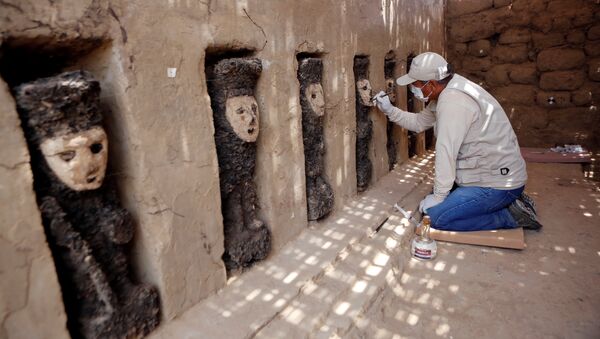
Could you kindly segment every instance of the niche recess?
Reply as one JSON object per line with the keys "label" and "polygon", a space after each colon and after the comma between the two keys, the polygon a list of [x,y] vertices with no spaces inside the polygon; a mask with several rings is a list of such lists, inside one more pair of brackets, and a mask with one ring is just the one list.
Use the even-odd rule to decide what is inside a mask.
{"label": "niche recess", "polygon": [[[385,90],[392,104],[396,106],[396,90],[395,75],[394,73],[396,65],[396,57],[394,51],[389,51],[386,55],[384,61],[384,75],[386,86]],[[396,153],[396,143],[394,139],[394,123],[388,120],[387,123],[387,140],[386,145],[388,157],[389,170],[392,170],[397,162]]]}
{"label": "niche recess", "polygon": [[260,112],[254,93],[257,81],[262,71],[261,60],[252,56],[252,50],[229,50],[221,48],[211,48],[206,50],[205,69],[208,92],[211,102],[215,132],[215,141],[219,166],[219,173],[224,236],[224,250],[223,258],[228,274],[250,266],[255,262],[266,258],[271,248],[271,236],[269,228],[258,217],[258,201],[254,179],[254,173],[256,162],[256,141],[260,128]]}
{"label": "niche recess", "polygon": [[[412,131],[408,131],[408,153],[409,159],[417,155],[417,150],[418,134]],[[410,112],[415,113],[415,99],[413,93],[410,91],[409,86],[406,86],[407,96],[407,111]],[[407,74],[410,70],[411,64],[416,54],[410,53],[407,58]]]}
{"label": "niche recess", "polygon": [[[151,286],[133,281],[129,256],[129,247],[134,234],[132,217],[121,205],[111,176],[95,166],[99,164],[85,158],[87,153],[103,157],[100,168],[106,165],[108,150],[104,141],[96,141],[89,133],[104,131],[102,119],[107,113],[99,99],[101,88],[91,73],[78,71],[63,72],[67,70],[78,70],[82,62],[110,45],[98,39],[64,41],[56,44],[51,39],[23,40],[7,40],[1,47],[0,74],[11,90],[16,102],[29,150],[37,200],[41,213],[47,240],[53,256],[67,316],[67,326],[73,338],[86,337],[90,338],[144,336],[157,326],[160,318],[158,292]],[[41,144],[65,137],[71,135],[90,140],[91,145],[79,147],[63,152],[67,147],[57,147],[57,154],[41,153]],[[56,157],[56,163],[69,162],[81,155],[85,156],[65,172],[76,174],[78,170],[85,174],[84,183],[75,185],[60,175],[61,171],[50,165],[49,159]],[[106,140],[106,134],[98,139]]]}
{"label": "niche recess", "polygon": [[307,199],[307,210],[308,220],[312,221],[320,219],[329,214],[334,204],[334,193],[325,176],[324,169],[324,156],[326,151],[323,133],[323,123],[325,111],[325,104],[322,83],[323,64],[319,54],[300,53],[296,55],[298,65],[297,76],[300,86],[300,91],[299,95],[302,112],[302,122],[303,142],[305,158],[306,191]]}
{"label": "niche recess", "polygon": [[368,155],[369,145],[372,135],[372,122],[369,116],[369,113],[373,105],[370,99],[372,96],[372,88],[369,79],[369,57],[364,55],[358,55],[354,57],[354,63],[353,67],[356,90],[356,159],[357,185],[358,192],[366,191],[372,175],[372,164]]}

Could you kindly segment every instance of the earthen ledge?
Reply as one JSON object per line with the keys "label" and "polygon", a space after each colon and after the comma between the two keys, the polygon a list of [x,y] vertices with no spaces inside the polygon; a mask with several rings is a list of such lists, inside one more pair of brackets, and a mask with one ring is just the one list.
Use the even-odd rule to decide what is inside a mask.
{"label": "earthen ledge", "polygon": [[192,307],[181,316],[164,324],[151,334],[149,338],[265,338],[282,337],[291,338],[347,332],[358,325],[361,316],[384,290],[396,279],[407,259],[407,243],[414,233],[414,227],[392,209],[395,202],[399,202],[410,209],[416,207],[419,201],[431,188],[430,178],[434,163],[434,153],[428,153],[423,156],[411,159],[398,166],[369,189],[315,227],[308,228],[280,251],[242,275],[231,280],[222,290]]}

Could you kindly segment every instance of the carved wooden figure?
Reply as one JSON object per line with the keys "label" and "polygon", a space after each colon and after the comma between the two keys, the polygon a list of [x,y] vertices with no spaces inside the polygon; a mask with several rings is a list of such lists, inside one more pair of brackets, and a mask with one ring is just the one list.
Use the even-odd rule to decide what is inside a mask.
{"label": "carved wooden figure", "polygon": [[[396,100],[396,85],[395,81],[394,72],[396,62],[394,59],[394,54],[386,55],[384,66],[384,75],[386,86],[385,90],[392,104],[395,104]],[[386,145],[388,156],[388,162],[390,172],[392,170],[396,161],[396,145],[394,141],[394,137],[393,132],[395,123],[388,121],[387,122],[387,141]]]}
{"label": "carved wooden figure", "polygon": [[370,100],[372,96],[372,90],[371,85],[368,79],[369,75],[369,58],[365,56],[356,56],[354,59],[354,75],[356,83],[356,159],[357,184],[357,188],[359,192],[366,190],[371,179],[372,171],[372,164],[369,158],[369,145],[372,135],[372,122],[369,116],[369,113],[373,104]]}
{"label": "carved wooden figure", "polygon": [[256,158],[256,141],[259,131],[259,109],[253,92],[262,69],[261,61],[256,58],[232,58],[222,60],[215,64],[207,67],[208,87],[215,124],[215,138],[219,167],[221,198],[225,240],[225,251],[223,258],[228,271],[249,266],[256,261],[264,259],[269,253],[271,245],[270,229],[257,217],[258,203],[255,184],[253,180]]}
{"label": "carved wooden figure", "polygon": [[107,136],[101,124],[102,114],[99,105],[100,85],[88,72],[74,71],[20,85],[15,90],[18,108],[31,152],[35,186],[46,232],[56,264],[71,332],[74,337],[97,338],[124,338],[144,336],[159,324],[159,302],[157,290],[148,285],[134,283],[131,278],[127,249],[134,232],[130,214],[121,207],[114,188],[104,182],[108,151]]}
{"label": "carved wooden figure", "polygon": [[324,95],[321,83],[322,71],[322,61],[318,58],[304,58],[299,60],[297,76],[300,83],[300,100],[302,111],[302,123],[305,160],[306,186],[307,198],[308,220],[316,220],[325,216],[331,211],[334,201],[334,194],[324,175],[324,161],[325,147],[323,133],[323,118],[325,111]]}

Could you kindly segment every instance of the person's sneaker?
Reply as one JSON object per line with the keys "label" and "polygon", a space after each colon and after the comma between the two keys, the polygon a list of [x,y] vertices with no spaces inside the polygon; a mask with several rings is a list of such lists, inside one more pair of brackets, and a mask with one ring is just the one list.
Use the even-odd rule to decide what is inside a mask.
{"label": "person's sneaker", "polygon": [[534,211],[528,208],[527,204],[517,198],[512,204],[508,206],[508,209],[511,214],[519,227],[523,227],[525,229],[540,230],[543,226],[538,222]]}
{"label": "person's sneaker", "polygon": [[533,199],[524,192],[523,191],[518,199],[525,203],[529,210],[531,210],[536,216],[537,214],[535,203]]}

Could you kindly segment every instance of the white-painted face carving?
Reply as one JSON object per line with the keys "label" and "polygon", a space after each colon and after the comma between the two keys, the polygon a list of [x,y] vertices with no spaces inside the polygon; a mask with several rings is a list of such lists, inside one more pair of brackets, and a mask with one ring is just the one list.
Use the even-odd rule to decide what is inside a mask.
{"label": "white-painted face carving", "polygon": [[234,97],[228,98],[226,102],[226,118],[239,138],[247,142],[255,142],[259,132],[259,113],[257,103],[253,96],[238,96]]}
{"label": "white-painted face carving", "polygon": [[311,83],[305,90],[305,95],[312,109],[316,114],[318,116],[323,116],[325,111],[325,106],[323,90],[321,84],[317,83]]}
{"label": "white-painted face carving", "polygon": [[372,89],[369,80],[365,79],[360,79],[356,84],[361,101],[364,106],[373,106],[373,104],[370,100],[372,96]]}
{"label": "white-painted face carving", "polygon": [[386,82],[386,91],[390,100],[391,103],[395,103],[396,99],[396,90],[395,92],[396,85],[394,79],[387,79]]}
{"label": "white-painted face carving", "polygon": [[68,187],[76,191],[91,190],[99,188],[102,184],[105,174],[107,164],[108,146],[107,136],[103,128],[98,126],[85,131],[77,132],[51,138],[45,140],[41,143],[40,148],[45,159],[48,165],[55,175]]}

